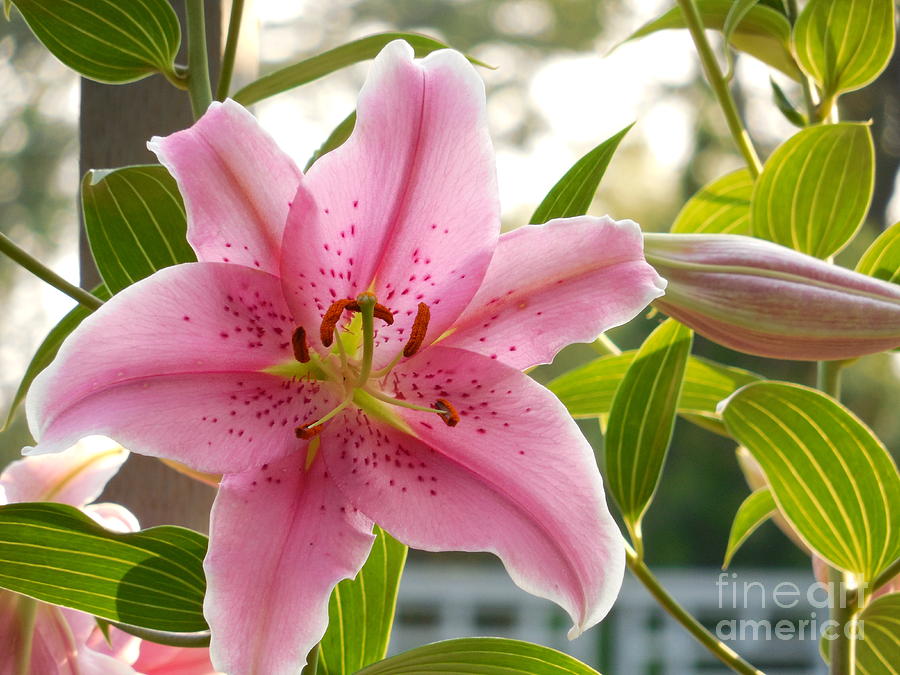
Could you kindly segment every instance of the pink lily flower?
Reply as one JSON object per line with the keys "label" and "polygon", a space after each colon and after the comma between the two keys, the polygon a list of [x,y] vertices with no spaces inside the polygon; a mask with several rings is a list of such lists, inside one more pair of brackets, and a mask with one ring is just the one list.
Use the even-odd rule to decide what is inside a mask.
{"label": "pink lily flower", "polygon": [[189,648],[164,645],[137,638],[114,627],[108,626],[109,639],[96,627],[87,642],[88,646],[99,653],[111,656],[130,665],[130,672],[140,675],[217,675],[217,671],[211,666],[209,648]]}
{"label": "pink lily flower", "polygon": [[519,587],[560,604],[574,620],[573,637],[605,616],[618,592],[625,567],[621,536],[608,511],[592,450],[560,402],[520,370],[550,360],[561,347],[629,320],[662,292],[663,282],[643,258],[641,233],[635,223],[583,216],[525,228],[500,237],[494,158],[486,127],[484,85],[462,55],[445,49],[417,62],[409,45],[394,41],[377,57],[359,99],[356,129],[345,145],[321,158],[305,176],[238,103],[214,104],[193,127],[149,144],[178,181],[188,211],[189,239],[201,262],[165,269],[121,292],[80,326],[33,385],[26,407],[37,445],[31,453],[55,452],[87,432],[105,433],[141,453],[173,459],[199,471],[224,474],[211,516],[205,607],[214,666],[230,673],[295,673],[326,629],[328,598],[337,581],[355,576],[370,552],[373,520],[412,547],[432,551],[489,551],[498,555]]}
{"label": "pink lily flower", "polygon": [[[124,675],[134,672],[127,664],[89,648],[86,644],[96,624],[93,618],[86,614],[39,602],[11,592],[0,590],[0,634],[5,639],[0,654],[0,674],[22,673],[23,659],[28,659],[29,669],[24,672],[36,675],[60,675],[74,673]],[[120,531],[138,528],[132,514],[117,504],[87,504],[98,497],[106,483],[117,471],[128,455],[127,451],[115,444],[87,439],[57,456],[30,457],[11,463],[0,475],[0,504],[39,501],[53,501],[78,507],[105,527]],[[22,653],[30,636],[31,642],[30,654]],[[25,618],[34,611],[33,624]]]}
{"label": "pink lily flower", "polygon": [[[0,652],[0,675],[27,672],[34,675],[136,675],[212,675],[208,649],[189,649],[169,647],[146,642],[110,627],[114,644],[109,646],[97,627],[94,618],[85,613],[40,602],[0,589],[0,634],[6,640]],[[78,507],[105,528],[122,532],[139,530],[138,522],[126,508],[110,503],[88,504],[99,496],[108,480],[115,474],[128,456],[128,451],[106,439],[97,438],[84,441],[58,455],[29,457],[12,463],[0,475],[0,504],[36,501],[53,501]],[[28,655],[22,653],[31,633],[31,648]],[[23,671],[22,658],[28,658],[28,669]],[[33,622],[26,619],[34,611]]]}

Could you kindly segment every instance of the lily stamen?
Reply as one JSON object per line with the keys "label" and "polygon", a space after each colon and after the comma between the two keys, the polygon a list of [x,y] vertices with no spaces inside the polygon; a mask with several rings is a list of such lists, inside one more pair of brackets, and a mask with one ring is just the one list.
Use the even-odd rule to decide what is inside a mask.
{"label": "lily stamen", "polygon": [[354,301],[350,299],[342,299],[334,302],[332,304],[325,313],[322,320],[320,328],[320,338],[323,346],[330,347],[334,339],[336,326],[348,304]]}
{"label": "lily stamen", "polygon": [[422,344],[426,335],[428,326],[430,319],[430,309],[426,303],[420,302],[417,309],[417,313],[410,332],[410,336],[403,350],[403,356],[409,357],[413,355],[418,351]]}
{"label": "lily stamen", "polygon": [[443,398],[437,400],[434,405],[440,412],[439,413],[446,424],[450,427],[456,426],[460,420],[460,415],[451,402]]}
{"label": "lily stamen", "polygon": [[[434,408],[430,407],[417,405],[404,400],[392,397],[375,389],[367,387],[363,389],[366,393],[383,402],[396,406],[418,411],[434,413],[442,417],[449,426],[455,426],[459,421],[459,416],[454,407],[449,402],[444,399],[439,399]],[[448,415],[454,420],[452,424],[448,421]]]}
{"label": "lily stamen", "polygon": [[[394,316],[390,309],[376,302],[375,304],[373,313],[374,317],[384,321],[386,325],[392,325],[394,321]],[[362,311],[358,301],[352,301],[346,305],[345,309],[349,311]]]}
{"label": "lily stamen", "polygon": [[312,423],[301,425],[295,428],[295,434],[297,438],[307,440],[313,438],[321,433],[323,424],[333,418],[346,408],[352,402],[353,396],[352,390],[340,404],[320,418]]}
{"label": "lily stamen", "polygon": [[301,363],[306,363],[310,361],[310,356],[306,336],[306,331],[302,326],[298,326],[293,332],[291,342],[295,359]]}

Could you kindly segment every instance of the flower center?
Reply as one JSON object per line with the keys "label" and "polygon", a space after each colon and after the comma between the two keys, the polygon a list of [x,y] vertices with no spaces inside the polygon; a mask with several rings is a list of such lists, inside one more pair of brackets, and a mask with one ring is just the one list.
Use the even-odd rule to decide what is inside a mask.
{"label": "flower center", "polygon": [[[319,335],[323,346],[331,348],[327,356],[317,364],[326,378],[343,386],[343,397],[341,402],[320,418],[296,427],[295,434],[298,438],[312,441],[310,446],[318,447],[318,436],[326,423],[352,404],[402,428],[406,426],[384,414],[384,404],[437,414],[448,426],[456,426],[460,418],[452,403],[445,399],[440,399],[431,407],[420,406],[384,392],[383,388],[388,377],[401,358],[414,356],[424,342],[430,318],[430,310],[427,304],[420,303],[406,343],[401,351],[384,367],[373,370],[375,343],[375,318],[389,325],[393,324],[394,316],[390,309],[378,303],[374,294],[365,291],[355,299],[343,299],[335,301],[324,314],[320,327]],[[317,357],[309,351],[306,329],[297,326],[292,337],[292,346],[295,359],[302,365]],[[342,329],[340,324],[345,312],[351,312],[357,315],[350,324]]]}

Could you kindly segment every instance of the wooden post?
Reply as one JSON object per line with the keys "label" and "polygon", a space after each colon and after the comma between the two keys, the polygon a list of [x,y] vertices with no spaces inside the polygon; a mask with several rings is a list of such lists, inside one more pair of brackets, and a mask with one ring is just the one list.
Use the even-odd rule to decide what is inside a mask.
{"label": "wooden post", "polygon": [[[193,121],[187,93],[177,89],[160,76],[156,75],[129,85],[107,85],[84,79],[81,83],[80,148],[80,175],[93,168],[111,168],[134,164],[156,163],[156,157],[146,149],[146,142],[154,135],[165,135],[190,126]],[[119,473],[109,484],[101,499],[121,503],[135,513],[144,527],[167,523],[181,525],[202,531],[208,530],[208,513],[215,493],[213,489],[173,471],[155,459],[133,454]],[[212,83],[216,83],[220,61],[222,16],[220,1],[206,2],[206,23]],[[94,267],[82,224],[80,231],[81,286],[91,289],[100,281]],[[175,9],[184,27],[184,1],[175,0]],[[186,61],[183,48],[178,62]]]}

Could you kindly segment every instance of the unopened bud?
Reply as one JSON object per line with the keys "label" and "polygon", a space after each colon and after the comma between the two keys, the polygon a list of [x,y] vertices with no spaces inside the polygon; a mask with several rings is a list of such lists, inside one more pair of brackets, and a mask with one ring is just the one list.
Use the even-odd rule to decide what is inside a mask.
{"label": "unopened bud", "polygon": [[737,351],[772,358],[798,360],[830,360],[847,359],[900,347],[900,286],[857,273],[767,241],[739,235],[644,234],[645,259],[669,282],[664,296],[654,302],[654,306],[712,340]]}

